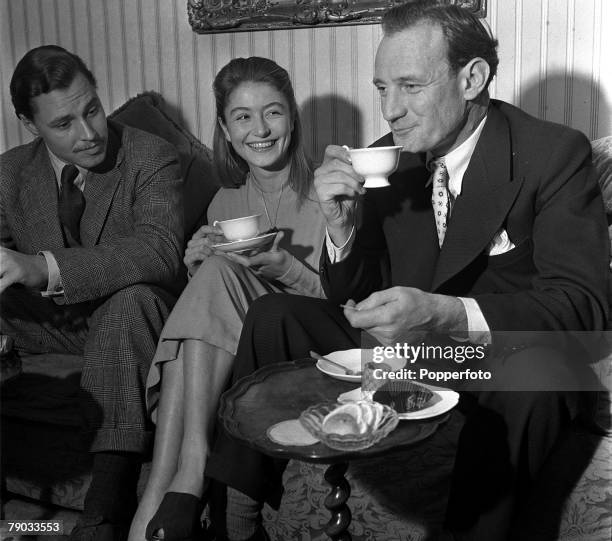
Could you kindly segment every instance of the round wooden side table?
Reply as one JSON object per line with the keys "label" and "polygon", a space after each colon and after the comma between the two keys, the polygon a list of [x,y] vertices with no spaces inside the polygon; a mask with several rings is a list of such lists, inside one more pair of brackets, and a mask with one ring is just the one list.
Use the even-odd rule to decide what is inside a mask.
{"label": "round wooden side table", "polygon": [[352,539],[348,529],[351,519],[351,513],[346,503],[350,495],[350,486],[345,476],[350,460],[379,456],[399,448],[413,445],[432,435],[442,423],[448,420],[450,413],[420,421],[401,421],[396,429],[374,446],[360,451],[341,451],[332,449],[319,442],[309,446],[284,446],[271,441],[266,434],[267,429],[278,422],[298,418],[301,412],[308,407],[317,403],[336,400],[339,394],[355,388],[356,384],[336,380],[320,372],[311,358],[268,365],[239,381],[221,397],[219,416],[228,434],[261,453],[276,458],[301,460],[306,462],[330,464],[323,477],[332,487],[324,503],[331,515],[325,530],[330,539],[337,541],[348,541]]}

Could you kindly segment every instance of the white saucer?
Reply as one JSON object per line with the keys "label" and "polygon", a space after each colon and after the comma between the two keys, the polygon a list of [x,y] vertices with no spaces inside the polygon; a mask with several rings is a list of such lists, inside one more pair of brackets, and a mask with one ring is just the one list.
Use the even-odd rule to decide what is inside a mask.
{"label": "white saucer", "polygon": [[[400,420],[419,420],[434,417],[442,414],[452,409],[458,402],[459,398],[459,394],[451,389],[429,385],[418,382],[418,384],[430,390],[434,395],[430,400],[426,408],[416,411],[397,414]],[[347,402],[358,401],[363,399],[361,387],[349,391],[338,395],[338,402]]]}
{"label": "white saucer", "polygon": [[[350,370],[362,370],[365,363],[372,361],[373,355],[373,350],[356,348],[354,349],[335,351],[324,356]],[[343,372],[340,368],[319,359],[316,364],[317,369],[329,376],[344,381],[361,381],[362,377],[361,374],[357,375],[349,375]],[[399,370],[405,366],[406,362],[405,358],[396,356],[383,361],[394,371]]]}
{"label": "white saucer", "polygon": [[264,247],[268,244],[271,244],[277,232],[273,232],[264,234],[251,238],[212,245],[213,248],[222,252],[230,252],[239,253],[243,251]]}

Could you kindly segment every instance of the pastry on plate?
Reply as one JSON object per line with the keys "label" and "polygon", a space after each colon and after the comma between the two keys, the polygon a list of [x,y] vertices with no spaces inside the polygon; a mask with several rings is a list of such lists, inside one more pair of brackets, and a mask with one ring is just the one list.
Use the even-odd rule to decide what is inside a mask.
{"label": "pastry on plate", "polygon": [[389,405],[399,414],[418,411],[426,407],[434,395],[429,389],[419,384],[412,382],[402,382],[401,385],[396,383],[393,385],[387,382],[377,390],[373,396],[373,400],[382,404]]}
{"label": "pastry on plate", "polygon": [[321,427],[322,431],[328,434],[336,434],[340,435],[351,434],[357,435],[364,434],[369,431],[374,431],[378,426],[382,417],[383,405],[365,401],[344,404],[339,406],[327,414],[323,420]]}

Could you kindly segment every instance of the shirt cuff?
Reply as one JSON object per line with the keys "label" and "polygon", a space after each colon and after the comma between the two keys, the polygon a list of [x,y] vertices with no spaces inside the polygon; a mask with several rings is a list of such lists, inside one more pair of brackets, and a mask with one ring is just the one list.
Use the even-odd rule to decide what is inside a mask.
{"label": "shirt cuff", "polygon": [[59,267],[53,254],[48,251],[42,251],[38,254],[44,256],[47,264],[48,272],[48,282],[46,290],[41,292],[42,297],[53,297],[62,296],[64,293]]}
{"label": "shirt cuff", "polygon": [[467,298],[459,297],[459,299],[463,304],[466,311],[468,326],[468,340],[473,343],[480,344],[491,344],[491,336],[490,329],[476,300],[472,298]]}
{"label": "shirt cuff", "polygon": [[353,224],[349,237],[343,245],[339,247],[335,246],[329,235],[329,234],[326,228],[326,246],[329,259],[332,264],[340,262],[348,256],[351,250],[354,243],[355,235],[355,227]]}

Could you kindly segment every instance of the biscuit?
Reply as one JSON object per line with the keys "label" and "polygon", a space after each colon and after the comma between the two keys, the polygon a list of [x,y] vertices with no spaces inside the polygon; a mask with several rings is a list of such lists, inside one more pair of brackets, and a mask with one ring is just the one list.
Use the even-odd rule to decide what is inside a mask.
{"label": "biscuit", "polygon": [[278,444],[286,446],[308,446],[317,443],[319,440],[310,434],[297,418],[277,423],[268,428],[267,435],[270,440]]}

